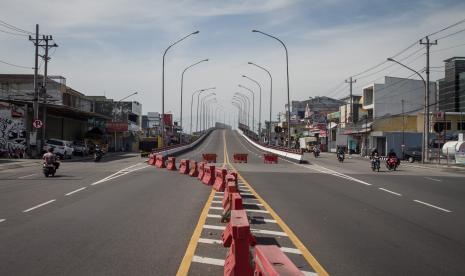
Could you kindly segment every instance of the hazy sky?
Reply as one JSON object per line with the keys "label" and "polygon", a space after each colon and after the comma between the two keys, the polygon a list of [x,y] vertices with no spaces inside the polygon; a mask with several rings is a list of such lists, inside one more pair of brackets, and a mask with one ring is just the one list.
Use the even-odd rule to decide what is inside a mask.
{"label": "hazy sky", "polygon": [[[165,68],[166,76],[166,111],[173,111],[176,119],[179,115],[180,87],[181,72],[187,66],[205,58],[211,60],[190,69],[185,75],[184,119],[186,125],[189,118],[190,96],[194,90],[215,86],[219,102],[227,112],[232,112],[231,97],[236,92],[246,92],[237,86],[242,84],[255,90],[257,106],[259,94],[255,84],[241,77],[243,73],[259,81],[263,87],[262,95],[263,117],[269,117],[269,79],[266,73],[246,63],[252,61],[269,69],[273,76],[273,113],[283,110],[286,98],[285,59],[284,50],[279,43],[265,36],[250,31],[256,29],[278,36],[288,45],[289,55],[290,87],[291,100],[302,100],[314,95],[340,97],[348,94],[348,85],[341,86],[345,79],[385,60],[424,36],[465,18],[465,3],[461,1],[406,1],[294,0],[236,0],[232,1],[210,0],[159,1],[153,0],[111,0],[39,1],[17,0],[1,3],[0,20],[33,32],[36,23],[40,24],[42,34],[52,34],[59,46],[53,54],[49,69],[50,74],[66,76],[68,85],[85,94],[98,95],[119,99],[135,90],[140,93],[133,98],[143,104],[143,112],[160,111],[162,54],[165,48],[178,39],[196,30],[200,32],[172,48],[167,55]],[[0,60],[27,66],[33,66],[33,44],[24,37],[0,32]],[[433,67],[432,80],[443,77],[443,60],[451,56],[465,56],[465,31],[441,40],[433,49],[431,63]],[[384,75],[406,77],[412,74],[395,65],[378,73],[389,63],[358,77],[353,92],[360,93],[361,87],[374,81],[381,82]],[[425,66],[425,57],[418,44],[398,58],[410,56],[405,62],[419,71]],[[32,73],[32,70],[22,69],[0,64],[0,73]],[[465,29],[465,23],[431,37],[436,38]]]}

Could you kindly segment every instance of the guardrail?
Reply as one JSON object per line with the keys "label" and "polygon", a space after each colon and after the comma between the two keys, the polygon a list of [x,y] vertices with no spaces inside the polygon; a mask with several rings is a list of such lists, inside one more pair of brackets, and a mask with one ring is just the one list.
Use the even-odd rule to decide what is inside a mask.
{"label": "guardrail", "polygon": [[212,131],[216,129],[217,128],[210,128],[201,136],[193,142],[188,144],[182,144],[158,149],[155,151],[151,153],[156,154],[160,154],[166,157],[167,155],[173,156],[181,154],[195,147],[196,146],[206,138]]}
{"label": "guardrail", "polygon": [[303,156],[300,150],[299,149],[297,154],[291,149],[292,150],[287,149],[286,152],[283,148],[278,149],[271,147],[267,147],[259,144],[251,139],[242,132],[242,130],[238,129],[238,133],[242,136],[249,142],[256,147],[262,150],[279,155],[279,156],[299,163],[303,163],[304,161]]}

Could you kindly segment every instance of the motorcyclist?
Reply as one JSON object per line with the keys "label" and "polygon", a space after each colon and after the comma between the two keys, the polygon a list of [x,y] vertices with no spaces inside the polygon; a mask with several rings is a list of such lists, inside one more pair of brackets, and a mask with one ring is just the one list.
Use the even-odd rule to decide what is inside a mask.
{"label": "motorcyclist", "polygon": [[400,164],[400,160],[397,156],[394,150],[395,149],[391,149],[389,153],[388,154],[388,158],[391,159],[389,158],[394,158],[396,160],[396,164],[398,165]]}
{"label": "motorcyclist", "polygon": [[54,165],[56,169],[58,169],[60,164],[56,159],[56,157],[54,153],[54,148],[52,147],[50,148],[49,148],[47,152],[43,155],[43,159],[46,165],[47,164],[52,164]]}
{"label": "motorcyclist", "polygon": [[339,147],[337,151],[337,156],[339,157],[340,156],[344,157],[345,154],[343,148],[341,147]]}
{"label": "motorcyclist", "polygon": [[380,156],[379,155],[379,153],[377,149],[376,148],[372,150],[371,154],[371,158],[372,160],[375,156],[376,155]]}

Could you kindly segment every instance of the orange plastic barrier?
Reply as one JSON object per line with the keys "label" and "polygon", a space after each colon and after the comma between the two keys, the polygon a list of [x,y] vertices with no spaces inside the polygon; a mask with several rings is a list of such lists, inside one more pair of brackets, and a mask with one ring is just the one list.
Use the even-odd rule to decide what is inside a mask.
{"label": "orange plastic barrier", "polygon": [[199,162],[198,165],[199,165],[198,170],[198,179],[202,181],[203,178],[205,173],[204,169],[206,164],[205,162]]}
{"label": "orange plastic barrier", "polygon": [[205,153],[207,154],[202,154],[203,160],[204,162],[211,163],[216,163],[216,161],[217,155],[212,153]]}
{"label": "orange plastic barrier", "polygon": [[296,266],[283,252],[278,246],[274,245],[256,245],[254,252],[254,261],[255,265],[254,276],[278,276],[282,275],[297,276],[302,276],[304,275]]}
{"label": "orange plastic barrier", "polygon": [[215,181],[213,185],[213,189],[220,192],[224,192],[226,184],[226,176],[228,172],[227,169],[223,168],[216,169],[215,176]]}
{"label": "orange plastic barrier", "polygon": [[190,162],[190,160],[186,159],[182,159],[180,164],[179,171],[182,174],[189,174],[190,170],[189,168]]}
{"label": "orange plastic barrier", "polygon": [[164,168],[166,167],[165,163],[165,159],[164,159],[163,155],[156,155],[155,159],[156,157],[155,166],[158,168]]}
{"label": "orange plastic barrier", "polygon": [[231,218],[226,228],[222,234],[223,246],[226,247],[230,247],[230,249],[224,263],[224,275],[245,276],[253,276],[253,269],[249,257],[249,252],[250,246],[254,246],[256,242],[250,231],[250,228],[247,216],[245,210],[231,210]]}
{"label": "orange plastic barrier", "polygon": [[243,153],[234,153],[233,156],[233,162],[236,163],[247,163],[247,159],[248,155]]}
{"label": "orange plastic barrier", "polygon": [[270,164],[273,163],[277,164],[278,162],[278,156],[276,154],[266,153],[264,154],[263,155],[264,159],[264,163]]}
{"label": "orange plastic barrier", "polygon": [[155,156],[152,152],[150,155],[149,153],[148,165],[155,165]]}
{"label": "orange plastic barrier", "polygon": [[189,176],[193,177],[197,177],[199,174],[198,165],[196,161],[194,160],[190,160],[190,167]]}
{"label": "orange plastic barrier", "polygon": [[204,174],[202,178],[202,183],[206,184],[207,185],[213,185],[215,181],[215,166],[213,165],[209,165],[205,164],[204,167]]}
{"label": "orange plastic barrier", "polygon": [[166,166],[167,170],[171,170],[173,171],[177,170],[176,166],[175,157],[168,157],[167,165]]}

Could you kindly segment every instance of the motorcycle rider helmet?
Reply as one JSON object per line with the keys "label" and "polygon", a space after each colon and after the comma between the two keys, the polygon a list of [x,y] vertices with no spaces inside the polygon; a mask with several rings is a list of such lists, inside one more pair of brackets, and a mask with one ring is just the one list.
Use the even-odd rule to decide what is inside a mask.
{"label": "motorcycle rider helmet", "polygon": [[48,152],[53,153],[54,151],[54,147],[50,147],[48,150]]}

